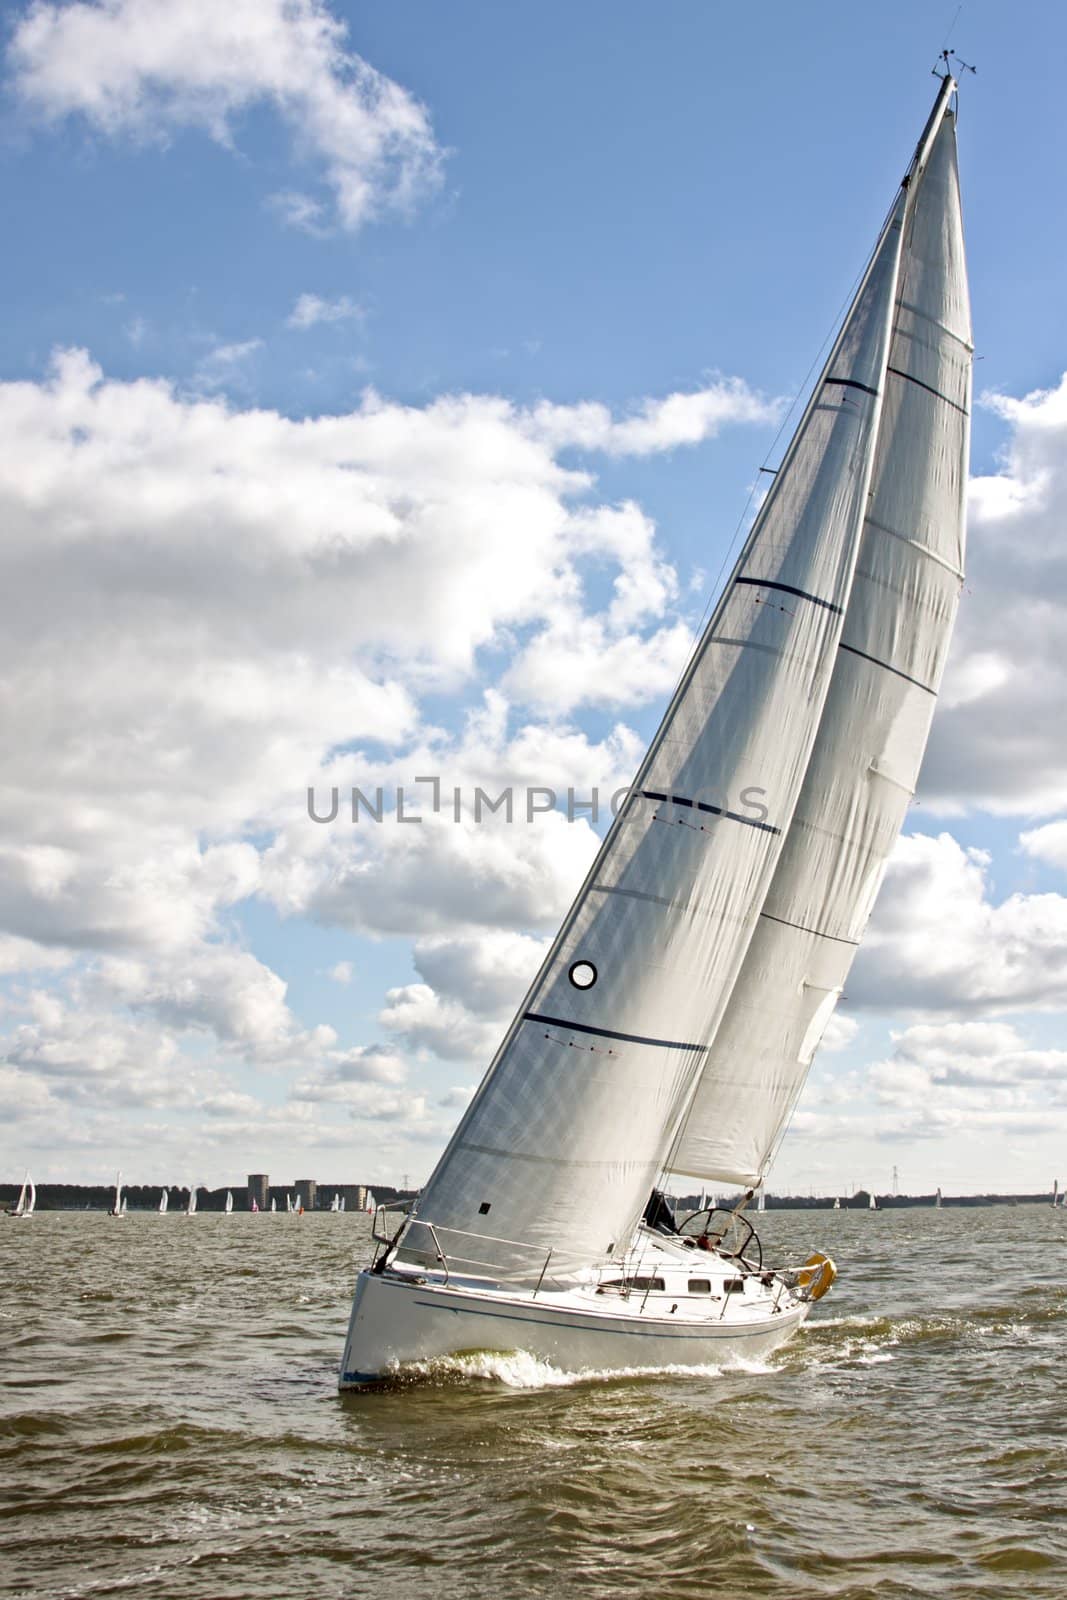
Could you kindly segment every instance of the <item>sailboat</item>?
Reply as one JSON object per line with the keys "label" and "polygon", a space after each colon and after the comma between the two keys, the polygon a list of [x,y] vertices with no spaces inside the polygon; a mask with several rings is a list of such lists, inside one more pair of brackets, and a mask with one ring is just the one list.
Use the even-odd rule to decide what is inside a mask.
{"label": "sailboat", "polygon": [[940,1189],[940,1185],[937,1189],[935,1199],[935,1209],[941,1209],[943,1204],[941,1187]]}
{"label": "sailboat", "polygon": [[227,1190],[225,1201],[224,1210],[227,1215],[232,1214],[234,1207],[234,1201],[232,1191]]}
{"label": "sailboat", "polygon": [[287,1192],[286,1197],[286,1212],[290,1214],[292,1213],[294,1208],[291,1194]]}
{"label": "sailboat", "polygon": [[191,1216],[195,1215],[197,1211],[197,1185],[191,1185],[189,1189],[186,1215]]}
{"label": "sailboat", "polygon": [[259,1214],[260,1208],[257,1199],[253,1197],[250,1208],[252,1214]]}
{"label": "sailboat", "polygon": [[123,1181],[121,1171],[116,1176],[113,1204],[109,1211],[108,1215],[116,1218],[125,1216],[125,1207],[123,1191]]}
{"label": "sailboat", "polygon": [[373,1215],[377,1209],[377,1202],[374,1193],[368,1189],[366,1193],[364,1209],[366,1214]]}
{"label": "sailboat", "polygon": [[758,1195],[756,1208],[758,1213],[763,1213],[766,1209],[766,1196],[765,1191],[761,1188]]}
{"label": "sailboat", "polygon": [[833,1203],[832,1209],[836,1211],[840,1210],[841,1208],[840,1198],[835,1196]]}
{"label": "sailboat", "polygon": [[276,1213],[277,1209],[276,1197],[271,1196],[270,1210],[272,1213]]}
{"label": "sailboat", "polygon": [[335,1192],[329,1208],[332,1213],[336,1213],[340,1211],[340,1198],[339,1194]]}
{"label": "sailboat", "polygon": [[1058,1179],[1054,1179],[1051,1203],[1053,1208],[1056,1208],[1059,1202],[1059,1190]]}
{"label": "sailboat", "polygon": [[167,1214],[169,1203],[169,1191],[165,1186],[161,1192],[158,1210],[160,1214]]}
{"label": "sailboat", "polygon": [[875,1194],[872,1191],[869,1195],[868,1208],[871,1211],[875,1211],[879,1209]]}
{"label": "sailboat", "polygon": [[[723,592],[593,866],[469,1106],[419,1197],[376,1210],[374,1261],[358,1275],[339,1379],[342,1389],[374,1382],[403,1365],[469,1349],[524,1350],[564,1371],[708,1363],[769,1353],[797,1330],[836,1272],[823,1254],[771,1268],[745,1211],[764,1180],[843,986],[917,780],[960,592],[972,353],[956,161],[954,82],[946,64],[934,105],[830,353]],[[658,1187],[674,1176],[743,1189],[732,1211],[698,1211],[676,1225]]]}
{"label": "sailboat", "polygon": [[36,1198],[35,1186],[27,1170],[18,1198],[14,1206],[8,1209],[7,1214],[17,1218],[28,1218],[32,1216],[35,1210]]}
{"label": "sailboat", "polygon": [[338,1209],[342,1214],[345,1210],[346,1196],[341,1194]]}

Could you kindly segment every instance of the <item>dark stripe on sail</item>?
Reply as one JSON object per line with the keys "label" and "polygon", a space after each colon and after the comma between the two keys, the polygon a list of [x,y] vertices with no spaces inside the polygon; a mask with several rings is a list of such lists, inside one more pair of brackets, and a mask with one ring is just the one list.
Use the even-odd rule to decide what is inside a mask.
{"label": "dark stripe on sail", "polygon": [[689,798],[652,791],[640,791],[642,797],[661,803],[671,803],[682,807],[691,808],[707,814],[719,816],[776,835],[781,832],[780,828],[761,820],[741,815],[710,804],[693,800]]}
{"label": "dark stripe on sail", "polygon": [[662,1048],[703,1053],[709,1049],[707,1045],[642,1036],[607,1029],[528,1011],[522,1015],[525,1020],[615,1040]]}
{"label": "dark stripe on sail", "polygon": [[951,406],[965,416],[969,416],[969,412],[962,406],[939,390],[910,374],[891,366],[887,366],[887,371],[920,387]]}
{"label": "dark stripe on sail", "polygon": [[842,938],[838,936],[834,936],[772,915],[764,911],[760,913],[761,917],[819,938],[842,943],[854,947],[858,947],[860,941]]}
{"label": "dark stripe on sail", "polygon": [[878,398],[880,391],[855,380],[833,377],[827,377],[823,383],[831,383],[843,387],[856,389]]}
{"label": "dark stripe on sail", "polygon": [[784,593],[804,599],[817,606],[822,607],[836,614],[841,614],[842,607],[820,597],[815,596],[794,586],[774,581],[741,576],[734,580],[737,584],[768,589]]}
{"label": "dark stripe on sail", "polygon": [[912,676],[891,665],[842,642],[839,644],[839,648],[855,655],[877,666],[906,680],[932,696],[937,697],[937,691],[931,688]]}

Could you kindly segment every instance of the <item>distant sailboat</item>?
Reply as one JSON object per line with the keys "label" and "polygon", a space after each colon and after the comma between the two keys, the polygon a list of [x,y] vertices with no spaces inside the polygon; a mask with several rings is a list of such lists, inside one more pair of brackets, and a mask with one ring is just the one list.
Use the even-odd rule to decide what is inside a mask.
{"label": "distant sailboat", "polygon": [[1059,1202],[1059,1190],[1058,1179],[1054,1179],[1054,1182],[1052,1196],[1052,1207],[1056,1208]]}
{"label": "distant sailboat", "polygon": [[277,1204],[276,1197],[271,1196],[270,1209],[271,1213],[277,1213]]}
{"label": "distant sailboat", "polygon": [[832,1209],[836,1211],[841,1209],[841,1203],[839,1197],[835,1197],[833,1203]]}
{"label": "distant sailboat", "polygon": [[766,1196],[765,1191],[761,1189],[759,1193],[756,1208],[758,1213],[763,1213],[766,1209]]}
{"label": "distant sailboat", "polygon": [[293,1202],[291,1194],[287,1192],[286,1195],[286,1211],[288,1214],[292,1214],[294,1210]]}
{"label": "distant sailboat", "polygon": [[232,1191],[228,1190],[226,1196],[224,1210],[226,1214],[232,1214],[234,1207],[234,1201]]}
{"label": "distant sailboat", "polygon": [[[961,588],[972,348],[957,179],[953,77],[946,71],[911,163],[811,397],[652,744],[528,993],[420,1196],[375,1214],[376,1259],[357,1278],[339,1382],[346,1388],[373,1381],[396,1364],[468,1349],[524,1350],[564,1370],[705,1363],[770,1353],[800,1325],[835,1274],[826,1256],[769,1269],[744,1211],[762,1184],[842,989],[917,780]],[[741,1188],[732,1213],[696,1213],[676,1228],[661,1188],[679,1178]],[[809,186],[813,205],[825,180],[820,172]]]}
{"label": "distant sailboat", "polygon": [[935,1208],[940,1209],[942,1208],[942,1192],[940,1187],[938,1187],[936,1192],[935,1203]]}
{"label": "distant sailboat", "polygon": [[164,1214],[168,1211],[169,1201],[169,1191],[165,1186],[161,1193],[158,1209],[160,1214]]}
{"label": "distant sailboat", "polygon": [[346,1196],[342,1195],[341,1194],[339,1207],[339,1211],[343,1213],[345,1209]]}
{"label": "distant sailboat", "polygon": [[332,1213],[336,1213],[340,1211],[340,1198],[339,1194],[335,1192],[329,1208]]}
{"label": "distant sailboat", "polygon": [[8,1209],[8,1215],[19,1218],[27,1218],[32,1216],[35,1210],[36,1194],[34,1183],[27,1171],[14,1207]]}
{"label": "distant sailboat", "polygon": [[258,1202],[254,1197],[252,1200],[250,1209],[252,1214],[258,1214],[260,1209]]}
{"label": "distant sailboat", "polygon": [[372,1191],[368,1190],[366,1194],[364,1210],[368,1214],[374,1214],[377,1208],[377,1204],[376,1199]]}
{"label": "distant sailboat", "polygon": [[121,1201],[120,1210],[120,1216],[125,1217],[127,1213],[127,1196],[124,1194]]}
{"label": "distant sailboat", "polygon": [[192,1216],[196,1214],[197,1210],[197,1185],[190,1185],[186,1213],[187,1216]]}
{"label": "distant sailboat", "polygon": [[872,1191],[869,1195],[868,1209],[872,1211],[878,1210],[878,1204],[874,1193]]}
{"label": "distant sailboat", "polygon": [[125,1215],[122,1175],[120,1171],[116,1177],[113,1204],[108,1214],[113,1217],[121,1217]]}

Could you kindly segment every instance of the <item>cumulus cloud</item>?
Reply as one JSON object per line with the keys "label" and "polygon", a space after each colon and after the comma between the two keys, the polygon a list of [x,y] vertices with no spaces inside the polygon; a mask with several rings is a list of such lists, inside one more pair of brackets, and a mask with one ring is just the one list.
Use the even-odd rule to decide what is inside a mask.
{"label": "cumulus cloud", "polygon": [[895,850],[873,916],[846,989],[850,1004],[892,1013],[911,1011],[970,1014],[1027,1009],[1057,1010],[1062,1006],[1067,980],[1067,897],[1051,894],[1013,894],[998,902],[991,896],[989,853],[960,845],[949,833],[937,836],[915,835],[901,837]]}
{"label": "cumulus cloud", "polygon": [[986,394],[982,402],[1003,418],[1010,430],[999,472],[971,480],[968,519],[968,578],[962,599],[956,636],[921,782],[922,802],[948,814],[984,809],[1003,814],[1046,815],[1067,808],[1067,746],[1060,736],[1063,706],[1067,701],[1067,661],[1062,646],[1066,625],[1067,553],[1062,535],[1062,506],[1067,495],[1067,375],[1057,387],[1018,399]]}
{"label": "cumulus cloud", "polygon": [[[338,224],[350,231],[389,210],[406,212],[440,184],[443,158],[426,110],[410,93],[346,47],[347,27],[319,0],[192,0],[70,0],[60,5],[36,0],[15,24],[8,54],[15,89],[29,110],[53,122],[76,115],[107,136],[159,142],[178,130],[196,127],[227,148],[237,140],[239,117],[260,105],[269,106],[291,129],[298,153],[320,169]],[[278,209],[291,223],[318,229],[322,203],[297,191],[286,191]]]}
{"label": "cumulus cloud", "polygon": [[892,1055],[872,1067],[867,1078],[879,1104],[890,1111],[881,1126],[882,1136],[900,1139],[941,1137],[959,1133],[1046,1134],[1052,1126],[1067,1127],[1067,1099],[1062,1092],[1067,1060],[1066,1051],[1032,1049],[1012,1025],[994,1022],[955,1022],[915,1025],[894,1036]]}

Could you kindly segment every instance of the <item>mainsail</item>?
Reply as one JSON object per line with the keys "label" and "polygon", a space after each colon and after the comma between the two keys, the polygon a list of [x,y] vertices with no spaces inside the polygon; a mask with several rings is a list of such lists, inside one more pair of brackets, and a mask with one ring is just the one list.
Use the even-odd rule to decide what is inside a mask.
{"label": "mainsail", "polygon": [[553,1274],[574,1273],[627,1247],[712,1044],[789,832],[836,662],[868,503],[889,354],[908,192],[900,191],[818,384],[732,574],[623,807],[501,1048],[415,1208],[401,1248],[414,1256],[442,1247],[452,1256],[487,1262],[514,1276],[535,1275],[550,1251]]}
{"label": "mainsail", "polygon": [[918,777],[961,590],[972,349],[953,116],[946,79],[902,191],[907,199],[900,276],[869,506],[836,664],[802,792],[755,932],[669,1167],[677,1173],[752,1186],[761,1181],[795,1104],[856,952]]}

